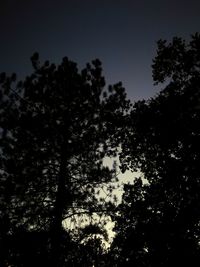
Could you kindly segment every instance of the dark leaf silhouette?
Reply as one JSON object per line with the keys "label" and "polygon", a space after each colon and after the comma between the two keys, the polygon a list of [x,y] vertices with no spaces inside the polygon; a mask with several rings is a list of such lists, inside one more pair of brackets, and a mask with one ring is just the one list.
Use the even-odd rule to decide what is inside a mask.
{"label": "dark leaf silhouette", "polygon": [[[91,217],[95,212],[104,212],[107,208],[103,202],[99,204],[98,197],[95,192],[103,185],[116,180],[115,170],[104,166],[103,161],[106,156],[115,156],[121,139],[119,132],[130,104],[126,99],[126,95],[121,84],[114,84],[112,93],[105,95],[106,89],[100,61],[95,60],[80,72],[76,64],[65,57],[60,65],[56,66],[46,61],[43,65],[39,61],[39,56],[36,52],[31,59],[35,71],[23,81],[15,83],[15,74],[10,78],[1,73],[1,95],[0,110],[1,114],[0,125],[1,132],[0,145],[1,159],[0,163],[1,175],[0,185],[1,195],[1,233],[0,238],[3,254],[1,258],[2,265],[7,262],[16,266],[28,266],[23,257],[25,246],[18,250],[12,249],[3,245],[14,238],[19,241],[17,232],[19,228],[23,236],[30,239],[28,243],[39,242],[41,233],[49,233],[44,254],[49,265],[54,266],[69,266],[70,244],[74,242],[64,238],[63,222],[70,217],[75,224],[78,214],[86,214]],[[40,245],[38,249],[32,248],[34,255],[39,253]],[[32,242],[31,237],[37,238]],[[21,253],[22,257],[15,258]],[[27,255],[27,259],[32,258]]]}
{"label": "dark leaf silhouette", "polygon": [[198,266],[200,258],[199,236],[200,208],[200,170],[199,166],[200,154],[199,146],[200,140],[200,115],[199,111],[200,97],[200,35],[196,33],[188,44],[180,38],[174,38],[172,42],[159,41],[157,55],[153,62],[153,75],[155,83],[164,83],[165,88],[156,96],[147,101],[139,101],[134,104],[130,114],[130,119],[127,128],[127,134],[122,147],[121,160],[123,169],[137,170],[141,172],[141,178],[134,181],[133,185],[125,185],[123,199],[119,207],[119,214],[112,216],[116,222],[116,237],[113,244],[113,254],[118,266],[124,265],[131,266]]}

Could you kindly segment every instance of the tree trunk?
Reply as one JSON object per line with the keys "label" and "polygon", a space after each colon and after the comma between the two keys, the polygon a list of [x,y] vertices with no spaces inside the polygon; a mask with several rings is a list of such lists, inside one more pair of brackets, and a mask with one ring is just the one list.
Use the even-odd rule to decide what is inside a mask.
{"label": "tree trunk", "polygon": [[58,180],[58,186],[56,196],[54,211],[54,216],[51,231],[51,245],[50,266],[55,267],[62,267],[62,253],[61,249],[62,245],[62,239],[63,229],[62,224],[64,208],[66,203],[65,203],[67,196],[66,188],[65,188],[67,181],[65,180],[68,180],[66,176],[67,165],[67,161],[65,156],[64,155],[65,150],[64,152],[63,149],[61,155],[60,170]]}

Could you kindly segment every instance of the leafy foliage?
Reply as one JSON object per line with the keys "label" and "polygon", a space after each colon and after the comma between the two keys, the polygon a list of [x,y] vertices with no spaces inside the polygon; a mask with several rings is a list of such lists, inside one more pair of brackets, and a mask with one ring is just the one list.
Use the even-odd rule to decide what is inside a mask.
{"label": "leafy foliage", "polygon": [[[131,107],[121,83],[110,86],[106,89],[100,61],[95,60],[80,72],[75,63],[66,58],[57,66],[48,62],[41,64],[37,52],[31,57],[34,73],[26,77],[24,81],[16,82],[16,74],[8,77],[3,72],[0,76],[0,240],[0,266],[34,266],[38,265],[49,266],[143,266],[147,267],[166,266],[197,266],[200,259],[200,176],[200,146],[200,34],[194,34],[188,44],[181,38],[174,38],[171,43],[162,40],[158,41],[158,50],[152,66],[155,84],[161,84],[164,89],[152,99],[137,101]],[[105,157],[113,158],[119,153],[122,173],[128,170],[141,172],[141,177],[134,179],[133,184],[125,184],[122,201],[117,208],[100,193],[107,187],[106,196],[112,196],[113,184],[117,179],[116,164],[111,168],[104,166]],[[102,239],[106,240],[108,236],[103,226],[106,216],[111,216],[115,224],[115,237],[109,252],[104,246]],[[71,221],[77,228],[68,227]],[[66,221],[68,226],[64,227]]]}
{"label": "leafy foliage", "polygon": [[[123,125],[123,121],[129,108],[129,103],[121,83],[116,84],[106,89],[100,61],[95,60],[80,72],[74,62],[64,58],[61,64],[57,66],[48,62],[41,64],[39,60],[39,56],[36,52],[31,58],[34,71],[32,75],[26,77],[24,81],[17,83],[15,75],[10,78],[1,73],[0,108],[1,116],[0,127],[1,131],[0,166],[2,176],[0,180],[1,200],[1,244],[16,234],[17,229],[23,232],[49,232],[48,243],[48,248],[51,266],[64,266],[65,258],[62,253],[63,223],[66,218],[74,218],[74,222],[79,214],[86,214],[91,215],[96,212],[104,211],[109,208],[109,204],[98,203],[98,197],[95,193],[102,186],[110,182],[116,181],[115,170],[104,166],[103,161],[106,156],[110,157],[116,155],[118,146],[122,139],[119,133]],[[11,252],[4,251],[4,256]]]}
{"label": "leafy foliage", "polygon": [[124,189],[123,201],[119,207],[119,214],[112,217],[117,221],[115,229],[117,234],[113,245],[113,249],[118,265],[135,266],[196,266],[200,259],[199,235],[200,215],[200,169],[199,165],[200,155],[199,145],[200,141],[200,115],[199,111],[200,103],[200,35],[196,33],[188,44],[180,38],[175,38],[169,44],[165,41],[159,41],[157,55],[153,62],[153,76],[156,83],[163,83],[165,87],[158,95],[147,101],[139,101],[135,103],[131,111],[126,137],[122,146],[121,160],[123,170],[129,169],[141,171],[142,175],[148,183],[144,183],[142,179],[136,179],[133,185],[126,185]]}

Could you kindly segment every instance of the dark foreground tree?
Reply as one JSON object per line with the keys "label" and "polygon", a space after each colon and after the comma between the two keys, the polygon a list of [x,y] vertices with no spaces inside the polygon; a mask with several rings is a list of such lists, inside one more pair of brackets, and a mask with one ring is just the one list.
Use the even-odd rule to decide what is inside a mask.
{"label": "dark foreground tree", "polygon": [[[123,87],[120,83],[105,89],[105,82],[102,73],[101,64],[98,59],[89,64],[79,73],[76,64],[64,58],[61,64],[57,66],[48,62],[41,64],[37,53],[32,58],[34,73],[23,81],[16,84],[14,74],[11,78],[1,73],[0,82],[1,86],[0,93],[0,111],[1,115],[0,122],[0,175],[0,224],[1,266],[6,266],[6,262],[15,266],[29,266],[20,259],[20,247],[12,249],[11,240],[20,240],[20,233],[26,240],[27,246],[31,249],[29,242],[34,239],[36,243],[43,240],[39,246],[33,245],[32,257],[28,257],[31,265],[32,259],[36,260],[37,256],[46,260],[45,266],[64,266],[70,266],[67,262],[71,243],[68,234],[64,234],[63,224],[64,220],[79,214],[87,214],[91,216],[94,212],[101,215],[108,207],[98,204],[97,189],[106,184],[116,180],[115,168],[111,169],[103,165],[103,161],[106,156],[115,156],[117,149],[122,137],[119,133],[129,107]],[[44,253],[39,249],[45,239],[45,246]]]}
{"label": "dark foreground tree", "polygon": [[[131,112],[129,124],[127,128],[127,135],[122,147],[121,161],[123,170],[130,169],[134,171],[141,171],[141,178],[135,180],[133,185],[125,185],[122,203],[119,207],[119,214],[114,217],[116,221],[116,237],[113,244],[113,252],[115,256],[116,266],[166,266],[198,266],[200,261],[200,151],[200,35],[196,33],[188,44],[180,38],[174,38],[172,42],[158,41],[157,55],[153,63],[153,75],[155,83],[163,83],[164,89],[155,97],[147,101],[139,101],[135,103]],[[145,184],[143,178],[147,179]]]}

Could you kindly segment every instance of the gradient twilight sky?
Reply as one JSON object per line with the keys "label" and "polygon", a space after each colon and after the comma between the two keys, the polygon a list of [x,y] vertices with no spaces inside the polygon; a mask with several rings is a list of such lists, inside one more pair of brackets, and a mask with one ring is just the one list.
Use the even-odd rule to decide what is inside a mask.
{"label": "gradient twilight sky", "polygon": [[9,73],[16,72],[20,77],[31,72],[29,57],[36,51],[38,51],[42,60],[48,59],[58,64],[65,55],[82,67],[88,62],[95,58],[99,58],[103,64],[104,74],[108,83],[113,83],[122,81],[127,91],[128,95],[132,100],[136,100],[153,96],[158,89],[152,85],[151,70],[152,60],[156,52],[156,41],[161,38],[169,40],[174,36],[179,36],[184,38],[188,38],[192,34],[200,30],[200,0],[130,0],[0,0],[0,23],[1,27],[0,44],[0,72],[5,71]]}

